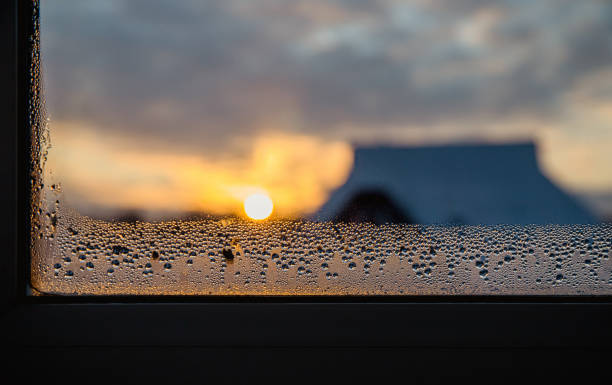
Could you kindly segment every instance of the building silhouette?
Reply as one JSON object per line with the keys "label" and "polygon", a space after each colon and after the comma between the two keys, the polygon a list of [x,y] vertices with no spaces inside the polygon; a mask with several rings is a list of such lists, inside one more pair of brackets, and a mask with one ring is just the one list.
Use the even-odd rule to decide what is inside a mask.
{"label": "building silhouette", "polygon": [[539,169],[536,156],[536,146],[532,143],[515,144],[476,144],[418,147],[396,147],[382,146],[356,148],[353,170],[345,184],[332,193],[328,201],[311,218],[317,220],[330,220],[354,222],[367,221],[376,223],[397,222],[418,223],[495,224],[594,223],[594,217],[574,199],[550,181]]}

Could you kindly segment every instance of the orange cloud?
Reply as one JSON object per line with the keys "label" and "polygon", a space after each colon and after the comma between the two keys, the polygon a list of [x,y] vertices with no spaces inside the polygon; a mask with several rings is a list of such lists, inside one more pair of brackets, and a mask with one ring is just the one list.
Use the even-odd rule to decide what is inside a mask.
{"label": "orange cloud", "polygon": [[276,216],[298,216],[312,212],[325,202],[331,190],[344,183],[352,167],[353,149],[345,142],[327,141],[321,138],[303,135],[268,133],[252,138],[244,154],[231,154],[220,159],[179,153],[176,149],[146,152],[129,144],[137,138],[110,136],[77,123],[55,122],[49,159],[50,178],[61,183],[68,204],[85,211],[92,207],[106,207],[114,209],[134,209],[146,211],[198,211],[216,214],[241,213],[243,199],[252,192],[265,190],[274,202]]}

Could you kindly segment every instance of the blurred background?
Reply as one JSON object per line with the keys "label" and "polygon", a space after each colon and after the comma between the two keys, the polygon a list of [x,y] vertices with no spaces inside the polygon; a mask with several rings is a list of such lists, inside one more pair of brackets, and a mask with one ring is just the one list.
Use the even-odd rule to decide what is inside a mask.
{"label": "blurred background", "polygon": [[52,145],[47,166],[47,183],[61,186],[63,202],[89,216],[154,219],[192,215],[245,215],[244,200],[255,194],[267,196],[274,203],[273,217],[356,221],[430,223],[588,223],[612,219],[612,3],[598,0],[480,1],[466,0],[333,0],[117,1],[50,0],[41,3],[41,43],[47,111]]}

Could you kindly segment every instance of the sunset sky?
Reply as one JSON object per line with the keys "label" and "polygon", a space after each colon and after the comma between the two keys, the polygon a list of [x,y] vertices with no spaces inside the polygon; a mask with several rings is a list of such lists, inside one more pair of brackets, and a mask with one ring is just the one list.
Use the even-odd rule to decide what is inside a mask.
{"label": "sunset sky", "polygon": [[[380,144],[409,145],[473,141],[507,142],[533,140],[538,143],[540,164],[545,174],[570,193],[612,195],[612,3],[601,0],[478,1],[468,0],[342,0],[106,1],[50,0],[41,3],[42,43],[45,92],[51,131],[50,178],[61,183],[68,202],[84,211],[108,208],[180,211],[197,210],[222,214],[237,211],[247,194],[266,190],[274,202],[277,215],[300,215],[317,210],[332,190],[344,182],[352,166],[354,145]],[[609,205],[599,209],[612,211],[612,198]]]}

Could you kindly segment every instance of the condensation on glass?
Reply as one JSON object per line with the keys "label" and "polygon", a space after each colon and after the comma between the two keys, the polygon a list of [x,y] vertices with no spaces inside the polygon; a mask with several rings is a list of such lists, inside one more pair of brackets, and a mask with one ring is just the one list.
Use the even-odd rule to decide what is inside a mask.
{"label": "condensation on glass", "polygon": [[30,125],[32,130],[31,187],[31,286],[36,293],[65,295],[389,295],[612,295],[612,225],[444,226],[396,224],[341,223],[275,219],[259,222],[236,218],[218,218],[153,222],[135,221],[124,222],[93,219],[63,206],[57,185],[44,185],[45,162],[49,141],[40,74],[38,16],[31,40],[33,44],[30,98]]}
{"label": "condensation on glass", "polygon": [[446,226],[350,224],[279,220],[258,223],[237,219],[149,222],[111,222],[91,219],[60,208],[46,217],[48,222],[38,241],[39,248],[32,260],[32,283],[38,291],[57,294],[116,295],[456,295],[606,295],[612,294],[612,261],[610,257],[611,225],[482,226]]}

